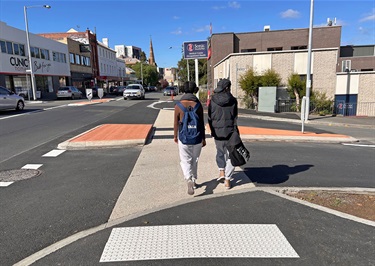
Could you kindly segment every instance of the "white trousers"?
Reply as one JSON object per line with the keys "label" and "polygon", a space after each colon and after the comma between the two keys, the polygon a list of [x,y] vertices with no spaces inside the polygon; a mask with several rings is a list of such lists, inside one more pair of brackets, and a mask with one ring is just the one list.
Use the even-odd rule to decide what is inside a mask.
{"label": "white trousers", "polygon": [[198,161],[201,151],[202,147],[201,143],[194,145],[187,145],[183,144],[179,139],[178,143],[180,160],[180,163],[184,177],[185,180],[189,180],[189,179],[193,180],[197,179]]}
{"label": "white trousers", "polygon": [[225,174],[225,179],[229,180],[232,176],[235,168],[231,163],[229,156],[229,152],[226,146],[227,142],[228,141],[215,140],[216,150],[217,150],[216,157],[216,162],[219,169],[220,170],[218,171],[223,170]]}

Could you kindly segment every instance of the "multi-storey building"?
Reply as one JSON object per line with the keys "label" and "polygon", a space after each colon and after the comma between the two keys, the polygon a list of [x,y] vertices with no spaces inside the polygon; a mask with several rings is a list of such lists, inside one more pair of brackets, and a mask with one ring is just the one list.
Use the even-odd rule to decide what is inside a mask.
{"label": "multi-storey building", "polygon": [[70,68],[71,74],[66,83],[66,85],[72,85],[78,88],[84,93],[86,88],[91,87],[94,79],[92,71],[91,60],[91,51],[88,46],[77,41],[71,39],[67,37],[59,38],[59,42],[66,44],[68,46],[69,54],[69,58]]}
{"label": "multi-storey building", "polygon": [[103,38],[103,42],[98,42],[98,55],[99,75],[97,78],[97,82],[99,86],[105,88],[109,88],[109,85],[114,85],[118,83],[122,79],[118,75],[118,69],[117,64],[116,51],[110,48],[107,38]]}
{"label": "multi-storey building", "polygon": [[50,39],[58,41],[63,40],[67,38],[74,40],[82,44],[79,48],[85,51],[90,51],[90,61],[92,77],[90,81],[92,87],[97,82],[96,80],[99,75],[99,70],[97,48],[97,40],[96,35],[88,29],[84,32],[79,32],[73,29],[71,29],[64,33],[41,33],[37,35]]}
{"label": "multi-storey building", "polygon": [[[243,100],[245,96],[238,83],[241,76],[246,70],[251,68],[259,74],[268,69],[274,69],[282,78],[281,84],[287,85],[288,77],[293,73],[297,73],[302,77],[307,75],[308,49],[307,51],[309,29],[280,30],[272,31],[268,28],[261,32],[212,34],[211,39],[211,50],[212,54],[209,63],[210,67],[208,71],[209,88],[214,88],[220,78],[230,78],[232,82],[232,91],[239,100],[240,104],[244,105]],[[342,72],[342,62],[348,59],[341,56],[348,54],[340,47],[341,35],[341,25],[313,28],[311,71],[312,90],[324,93],[330,98],[340,102],[340,106],[347,106],[355,110],[351,110],[350,114],[375,116],[375,96],[374,91],[375,77],[375,55],[369,56],[371,52],[360,58],[353,58],[356,69],[369,70],[362,72]],[[364,105],[364,97],[369,104]],[[344,115],[346,110],[341,110]],[[370,47],[363,50],[370,50]]]}
{"label": "multi-storey building", "polygon": [[[62,85],[66,85],[70,77],[69,53],[67,45],[62,43],[29,33],[30,38],[30,49],[31,53],[33,74],[35,75],[36,92],[36,96],[46,98],[55,97],[57,89]],[[26,32],[7,25],[6,23],[0,21],[0,85],[8,88],[19,94],[23,94],[27,98],[33,99],[29,72],[30,66],[27,44]]]}

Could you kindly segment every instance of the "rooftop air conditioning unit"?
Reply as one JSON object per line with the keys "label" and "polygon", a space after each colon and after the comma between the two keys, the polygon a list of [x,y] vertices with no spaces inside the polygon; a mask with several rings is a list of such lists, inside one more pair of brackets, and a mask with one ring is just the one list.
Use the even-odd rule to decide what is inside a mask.
{"label": "rooftop air conditioning unit", "polygon": [[265,25],[264,27],[264,31],[270,31],[270,25]]}

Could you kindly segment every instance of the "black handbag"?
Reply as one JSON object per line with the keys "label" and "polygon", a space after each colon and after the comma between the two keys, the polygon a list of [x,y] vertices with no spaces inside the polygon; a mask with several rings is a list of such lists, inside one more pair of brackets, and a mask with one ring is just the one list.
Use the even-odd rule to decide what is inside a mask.
{"label": "black handbag", "polygon": [[229,140],[228,139],[227,147],[229,152],[229,156],[232,164],[234,166],[241,166],[247,163],[247,162],[250,158],[250,153],[246,148],[243,143],[237,130],[234,130]]}

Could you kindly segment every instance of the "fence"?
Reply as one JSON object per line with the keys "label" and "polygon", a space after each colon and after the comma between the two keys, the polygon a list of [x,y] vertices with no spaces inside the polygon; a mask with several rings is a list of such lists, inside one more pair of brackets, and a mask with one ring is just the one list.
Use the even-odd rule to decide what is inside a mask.
{"label": "fence", "polygon": [[[310,113],[314,114],[318,114],[327,115],[331,114],[347,116],[375,116],[375,102],[347,103],[343,101],[330,101],[323,105],[310,101]],[[276,112],[297,112],[296,99],[291,99],[289,100],[277,100]]]}

